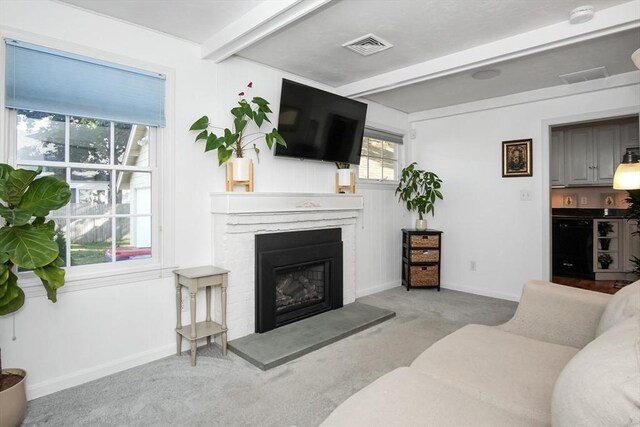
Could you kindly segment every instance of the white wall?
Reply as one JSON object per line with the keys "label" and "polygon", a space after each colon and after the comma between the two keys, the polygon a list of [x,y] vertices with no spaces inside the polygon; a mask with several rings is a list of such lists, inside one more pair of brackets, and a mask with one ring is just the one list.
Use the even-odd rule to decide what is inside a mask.
{"label": "white wall", "polygon": [[[558,97],[530,102],[523,101],[527,96],[519,96],[518,105],[499,107],[499,100],[486,101],[485,110],[467,112],[471,108],[463,105],[441,110],[447,115],[420,113],[409,116],[417,135],[413,148],[414,158],[422,167],[435,172],[443,179],[444,200],[437,203],[435,217],[431,222],[433,227],[443,230],[442,279],[443,287],[515,300],[519,299],[523,283],[529,279],[549,279],[549,174],[548,122],[561,123],[564,117],[569,122],[580,116],[593,118],[610,116],[610,111],[624,108],[637,109],[640,104],[640,84],[631,85],[562,97],[564,88],[557,89]],[[502,178],[501,141],[533,138],[533,177]],[[520,190],[530,191],[533,201],[520,202]],[[470,271],[470,261],[476,261],[477,271]],[[602,82],[594,82],[594,87],[601,88]],[[430,116],[439,118],[423,120]]]}
{"label": "white wall", "polygon": [[[204,154],[202,143],[195,143],[187,130],[193,121],[204,114],[210,115],[216,125],[227,126],[231,123],[228,111],[237,100],[237,95],[250,80],[255,84],[252,93],[272,101],[272,110],[277,111],[282,76],[322,88],[318,84],[240,59],[233,58],[219,65],[199,59],[199,46],[50,1],[29,1],[0,2],[0,36],[6,36],[149,69],[158,69],[168,74],[168,121],[161,144],[173,167],[173,174],[166,177],[163,197],[172,198],[176,209],[164,211],[164,217],[172,218],[176,242],[165,248],[165,267],[208,264],[212,260],[210,198],[208,193],[224,191],[224,169],[218,167],[215,153]],[[168,277],[74,291],[60,290],[58,304],[52,304],[42,295],[29,297],[23,309],[13,316],[0,318],[0,341],[4,366],[22,367],[28,371],[28,398],[34,398],[46,394],[173,353],[175,317],[173,277]],[[255,191],[308,192],[334,192],[334,164],[275,158],[268,154],[265,146],[256,169]],[[359,274],[365,269],[362,265],[376,265],[386,260],[380,255],[386,248],[380,244],[380,232],[387,236],[397,233],[396,224],[387,222],[385,207],[388,199],[365,196],[367,200],[365,226],[356,243],[364,248],[357,261]],[[407,131],[407,115],[372,103],[369,115],[375,122],[396,130]],[[383,276],[369,275],[365,280],[357,279],[357,285],[371,290],[394,280],[389,273]],[[0,142],[5,154],[7,141],[4,134]],[[395,260],[389,259],[387,271],[392,271]],[[380,215],[370,233],[369,222]],[[16,341],[12,340],[15,320]]]}

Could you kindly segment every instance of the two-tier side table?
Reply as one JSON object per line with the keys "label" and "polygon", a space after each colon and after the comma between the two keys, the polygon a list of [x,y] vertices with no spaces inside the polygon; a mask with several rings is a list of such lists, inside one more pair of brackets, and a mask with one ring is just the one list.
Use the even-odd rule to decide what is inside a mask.
{"label": "two-tier side table", "polygon": [[[182,337],[189,339],[191,347],[191,365],[196,366],[196,343],[198,339],[207,338],[207,344],[211,345],[211,336],[221,335],[223,355],[227,354],[226,298],[227,299],[228,270],[212,266],[204,266],[192,268],[179,269],[172,271],[175,275],[177,323],[176,327],[177,349],[177,355],[181,354]],[[221,323],[213,322],[211,314],[212,287],[221,287],[220,309],[221,317]],[[204,288],[206,292],[206,321],[196,322],[196,297],[198,290]],[[190,296],[189,310],[191,324],[183,326],[181,318],[182,298],[181,286],[187,288]]]}

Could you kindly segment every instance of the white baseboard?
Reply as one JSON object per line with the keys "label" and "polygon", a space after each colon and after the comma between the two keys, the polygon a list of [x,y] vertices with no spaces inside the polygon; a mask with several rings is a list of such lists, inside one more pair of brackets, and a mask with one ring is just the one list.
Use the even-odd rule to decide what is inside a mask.
{"label": "white baseboard", "polygon": [[497,292],[490,290],[458,285],[450,283],[443,283],[441,284],[441,288],[469,293],[479,295],[512,301],[519,302],[521,295],[508,293]]}
{"label": "white baseboard", "polygon": [[399,281],[392,281],[394,282],[389,282],[377,285],[363,289],[356,289],[356,298],[362,297],[376,293],[393,288],[401,285]]}
{"label": "white baseboard", "polygon": [[72,387],[109,375],[137,366],[175,354],[175,343],[136,354],[114,361],[55,378],[31,385],[27,385],[27,399],[30,400],[45,396],[58,391]]}

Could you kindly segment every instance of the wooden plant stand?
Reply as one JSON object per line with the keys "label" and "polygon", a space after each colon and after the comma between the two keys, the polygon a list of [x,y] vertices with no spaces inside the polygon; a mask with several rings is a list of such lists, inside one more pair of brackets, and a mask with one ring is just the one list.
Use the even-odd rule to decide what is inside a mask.
{"label": "wooden plant stand", "polygon": [[344,191],[344,190],[348,190],[352,193],[350,194],[355,194],[355,175],[353,171],[351,171],[350,176],[350,184],[348,185],[339,185],[339,175],[337,171],[336,174],[335,183],[336,185],[336,193],[340,193]]}
{"label": "wooden plant stand", "polygon": [[233,165],[231,162],[227,162],[226,187],[226,192],[233,192],[236,185],[245,186],[246,192],[253,192],[254,190],[253,162],[252,161],[249,167],[249,180],[237,181],[233,179]]}

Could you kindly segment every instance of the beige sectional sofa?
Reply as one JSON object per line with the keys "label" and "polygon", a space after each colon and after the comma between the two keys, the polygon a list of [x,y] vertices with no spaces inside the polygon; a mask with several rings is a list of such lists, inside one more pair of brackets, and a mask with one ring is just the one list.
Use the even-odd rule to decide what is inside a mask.
{"label": "beige sectional sofa", "polygon": [[414,360],[410,367],[399,368],[385,375],[347,399],[322,423],[323,427],[342,426],[356,427],[465,426],[491,427],[506,426],[640,426],[640,280],[626,287],[613,296],[540,281],[531,281],[525,284],[520,303],[513,318],[501,326],[468,325],[438,341]]}

